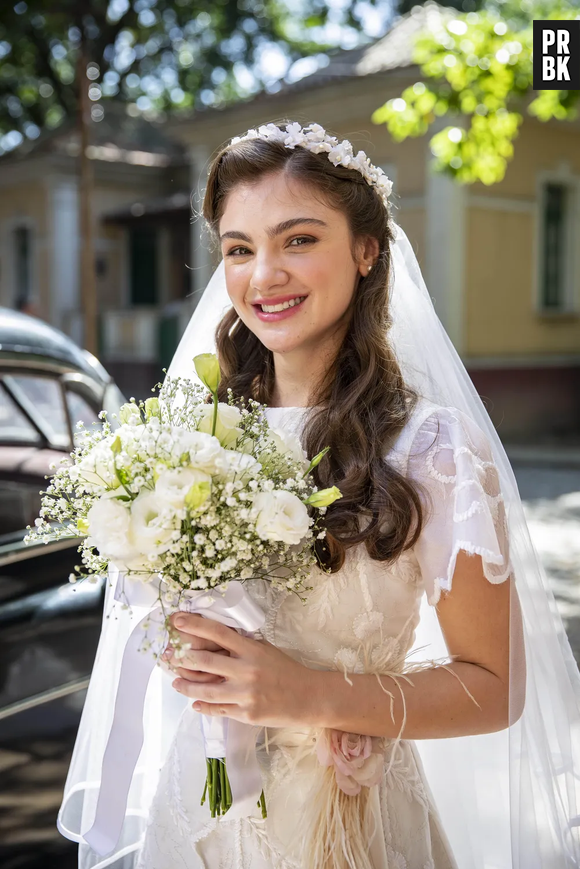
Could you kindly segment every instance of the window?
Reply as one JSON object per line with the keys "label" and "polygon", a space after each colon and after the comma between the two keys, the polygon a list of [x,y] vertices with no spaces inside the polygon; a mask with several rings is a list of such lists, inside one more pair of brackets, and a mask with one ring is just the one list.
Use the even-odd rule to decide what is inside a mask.
{"label": "window", "polygon": [[539,279],[539,307],[542,312],[567,312],[574,309],[575,271],[575,259],[576,245],[574,240],[575,228],[575,204],[576,192],[575,185],[565,180],[547,180],[542,183],[540,200]]}
{"label": "window", "polygon": [[34,427],[4,388],[0,384],[0,442],[9,443],[39,444],[41,439],[39,432]]}
{"label": "window", "polygon": [[156,305],[158,301],[158,265],[157,232],[154,227],[131,228],[129,237],[130,253],[130,299],[131,305]]}
{"label": "window", "polygon": [[[82,443],[83,437],[82,431],[91,433],[96,430],[93,423],[97,423],[100,427],[102,424],[98,417],[98,412],[94,410],[84,397],[73,391],[66,390],[66,402],[73,433],[75,447]],[[81,431],[76,427],[78,422],[83,422],[85,428]]]}
{"label": "window", "polygon": [[51,446],[58,449],[70,449],[70,438],[69,423],[65,408],[61,386],[58,381],[47,377],[28,375],[6,375],[5,380],[7,387],[28,414],[42,430]]}
{"label": "window", "polygon": [[15,290],[14,301],[15,307],[19,310],[25,310],[29,304],[32,296],[31,273],[31,231],[29,227],[21,226],[13,230],[14,256],[14,270]]}

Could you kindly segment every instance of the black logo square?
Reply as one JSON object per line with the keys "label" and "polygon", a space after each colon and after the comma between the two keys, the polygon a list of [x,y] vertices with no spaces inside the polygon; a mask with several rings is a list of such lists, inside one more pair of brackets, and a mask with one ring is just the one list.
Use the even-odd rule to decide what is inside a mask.
{"label": "black logo square", "polygon": [[580,90],[580,20],[533,20],[533,90]]}

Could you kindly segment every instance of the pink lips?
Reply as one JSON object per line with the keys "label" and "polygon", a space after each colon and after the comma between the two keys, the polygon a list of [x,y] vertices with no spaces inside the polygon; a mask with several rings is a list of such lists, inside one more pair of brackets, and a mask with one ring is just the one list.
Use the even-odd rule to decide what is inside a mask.
{"label": "pink lips", "polygon": [[[259,304],[253,306],[259,319],[265,322],[271,322],[285,319],[289,317],[298,310],[300,310],[306,300],[304,298],[302,302],[284,310],[277,312],[263,312]],[[267,304],[276,304],[274,301]]]}

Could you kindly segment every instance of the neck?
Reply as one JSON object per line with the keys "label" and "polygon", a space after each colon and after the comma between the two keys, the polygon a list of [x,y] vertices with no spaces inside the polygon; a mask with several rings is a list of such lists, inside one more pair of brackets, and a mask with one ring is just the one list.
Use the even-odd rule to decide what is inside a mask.
{"label": "neck", "polygon": [[326,352],[318,349],[316,353],[304,348],[300,348],[287,354],[273,352],[275,379],[270,405],[281,407],[306,407],[314,405],[318,388],[322,382],[337,350],[331,352],[329,347]]}

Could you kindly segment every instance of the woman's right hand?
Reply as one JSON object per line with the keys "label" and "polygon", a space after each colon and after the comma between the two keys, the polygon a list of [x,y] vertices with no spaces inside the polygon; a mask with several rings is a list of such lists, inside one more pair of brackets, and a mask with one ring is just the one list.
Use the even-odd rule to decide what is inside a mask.
{"label": "woman's right hand", "polygon": [[[223,677],[193,669],[188,662],[187,650],[179,658],[175,658],[175,650],[170,640],[169,644],[162,655],[162,659],[171,672],[180,677],[194,683],[208,683],[223,682]],[[192,651],[210,651],[229,656],[230,652],[213,642],[192,635],[180,632],[174,625],[174,619],[179,613],[174,613],[170,618],[172,636],[175,644],[189,644]],[[198,614],[191,614],[189,618],[205,618]]]}

